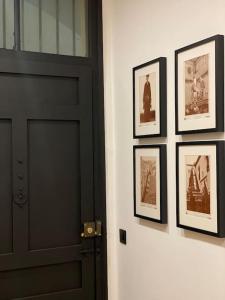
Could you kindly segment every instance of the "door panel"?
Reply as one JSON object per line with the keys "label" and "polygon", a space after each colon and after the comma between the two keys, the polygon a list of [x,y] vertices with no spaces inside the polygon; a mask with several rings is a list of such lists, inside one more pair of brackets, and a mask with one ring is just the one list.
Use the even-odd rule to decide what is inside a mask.
{"label": "door panel", "polygon": [[34,60],[21,60],[17,57],[11,59],[9,64],[5,65],[7,60],[0,57],[0,131],[1,137],[0,146],[0,178],[3,183],[0,187],[0,299],[32,299],[95,300],[95,243],[93,239],[80,239],[81,223],[94,219],[93,174],[93,140],[92,133],[93,129],[92,110],[92,69],[86,66],[78,67],[63,63],[39,63],[37,54]]}
{"label": "door panel", "polygon": [[70,290],[81,289],[82,285],[81,270],[81,262],[71,262],[69,263],[59,264],[55,265],[51,265],[40,267],[30,268],[19,270],[14,270],[10,272],[2,272],[0,275],[0,279],[3,284],[2,289],[0,296],[0,299],[3,300],[28,297],[29,296],[34,296],[39,294],[43,294],[57,292],[61,292],[66,290]]}
{"label": "door panel", "polygon": [[1,120],[0,123],[0,184],[0,210],[1,214],[0,221],[0,228],[4,229],[0,231],[0,254],[12,252],[12,243],[13,245],[12,236],[12,223],[13,219],[12,212],[12,168],[11,164],[12,150],[12,144],[11,140],[12,138],[12,134],[11,121],[7,120]]}
{"label": "door panel", "polygon": [[[1,101],[1,105],[6,105],[10,104],[14,106],[16,105],[20,107],[26,105],[34,105],[38,106],[43,105],[74,105],[78,104],[78,83],[79,85],[78,78],[50,76],[31,75],[11,74],[0,74],[0,89],[2,94],[4,94],[4,97]],[[12,89],[15,92],[8,93],[8,83],[10,79]],[[16,89],[13,87],[17,87]]]}
{"label": "door panel", "polygon": [[81,219],[80,194],[80,155],[79,122],[73,121],[32,121],[28,122],[28,133],[29,181],[29,204],[30,211],[29,215],[30,223],[30,249],[38,249],[58,247],[73,245],[80,243],[80,232],[76,229],[80,229]]}

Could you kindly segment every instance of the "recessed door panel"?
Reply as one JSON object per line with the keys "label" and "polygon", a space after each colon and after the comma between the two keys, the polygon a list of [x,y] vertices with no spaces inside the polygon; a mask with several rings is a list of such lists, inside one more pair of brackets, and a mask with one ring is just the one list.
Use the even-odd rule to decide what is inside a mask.
{"label": "recessed door panel", "polygon": [[[1,287],[0,300],[9,300],[21,298],[38,295],[48,294],[64,292],[77,289],[82,287],[81,266],[81,262],[72,262],[61,264],[38,267],[23,269],[15,270],[4,272],[0,272],[0,281]],[[64,299],[62,294],[62,299]]]}
{"label": "recessed door panel", "polygon": [[12,246],[12,223],[13,219],[12,210],[12,168],[11,164],[12,150],[12,135],[11,131],[12,127],[11,125],[11,121],[7,120],[0,120],[0,210],[1,214],[0,221],[0,254],[9,253],[13,251]]}
{"label": "recessed door panel", "polygon": [[[59,105],[78,105],[78,86],[79,80],[75,77],[47,76],[32,75],[10,74],[0,74],[0,87],[2,98],[0,104],[3,105],[15,105],[19,107],[26,105],[31,105],[39,107],[43,105],[50,105],[54,106]],[[10,81],[10,89],[7,87]]]}
{"label": "recessed door panel", "polygon": [[29,194],[29,246],[31,250],[66,246],[70,245],[74,245],[80,242],[81,207],[80,200],[80,150],[79,127],[79,122],[73,121],[54,121],[32,120],[28,122],[28,152],[29,160],[28,164],[29,172],[28,186]]}

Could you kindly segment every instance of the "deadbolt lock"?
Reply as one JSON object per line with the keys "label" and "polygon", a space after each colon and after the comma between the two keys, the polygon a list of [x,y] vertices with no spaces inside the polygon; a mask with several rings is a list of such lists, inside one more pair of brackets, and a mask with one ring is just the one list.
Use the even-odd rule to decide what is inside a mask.
{"label": "deadbolt lock", "polygon": [[86,238],[98,237],[102,235],[102,231],[101,229],[102,225],[101,221],[97,221],[95,222],[86,222],[83,224],[84,228],[83,230],[85,230],[81,233],[81,237]]}

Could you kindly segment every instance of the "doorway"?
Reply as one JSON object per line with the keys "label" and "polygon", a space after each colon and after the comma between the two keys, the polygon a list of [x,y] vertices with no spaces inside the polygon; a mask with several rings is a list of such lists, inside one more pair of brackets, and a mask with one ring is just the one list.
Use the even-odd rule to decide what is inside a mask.
{"label": "doorway", "polygon": [[[48,1],[14,1],[14,40],[13,49],[0,49],[0,132],[1,136],[0,159],[0,213],[0,299],[57,299],[102,300],[107,298],[105,189],[104,132],[103,86],[102,71],[102,46],[101,1],[86,0],[87,18],[87,50],[83,56],[76,56],[76,49],[74,40],[71,54],[66,55],[47,53],[33,49],[25,49],[22,43],[21,16],[25,4],[39,4],[39,17],[43,2],[55,3]],[[60,1],[55,1],[58,14],[60,14]],[[56,50],[60,49],[58,40]],[[77,1],[70,1],[73,6]],[[43,36],[39,35],[39,43]]]}

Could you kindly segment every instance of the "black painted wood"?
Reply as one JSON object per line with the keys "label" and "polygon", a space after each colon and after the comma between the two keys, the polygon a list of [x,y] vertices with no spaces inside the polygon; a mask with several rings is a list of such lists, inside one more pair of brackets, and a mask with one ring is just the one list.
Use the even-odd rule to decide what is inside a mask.
{"label": "black painted wood", "polygon": [[11,169],[12,171],[11,165],[12,145],[11,140],[12,128],[10,120],[0,120],[0,137],[1,135],[0,142],[0,183],[1,181],[0,188],[0,210],[1,214],[0,223],[0,228],[4,228],[4,230],[0,230],[0,255],[6,253],[12,253],[13,242],[12,229],[13,224],[12,219],[12,174]]}
{"label": "black painted wood", "polygon": [[[79,199],[81,199],[80,186],[80,130],[78,121],[58,121],[40,120],[42,121],[29,120],[28,127],[28,140],[29,150],[28,154],[29,160],[29,209],[30,223],[29,230],[30,241],[29,248],[33,250],[72,245],[80,243],[80,234],[79,230],[81,222],[81,211]],[[43,221],[39,222],[40,218]]]}
{"label": "black painted wood", "polygon": [[[52,63],[50,68],[44,64],[39,64],[38,60],[32,63],[29,59],[21,61],[16,55],[11,61],[11,70],[2,66],[0,72],[1,95],[0,100],[0,132],[2,137],[0,154],[1,174],[0,204],[1,205],[0,252],[0,299],[12,299],[29,297],[29,299],[76,299],[95,300],[95,261],[94,240],[81,240],[80,236],[82,223],[88,220],[94,220],[93,159],[92,83],[92,69],[85,66],[76,68],[66,64],[56,64]],[[80,253],[84,249],[93,249],[93,252],[85,256]],[[0,64],[2,60],[0,55]]]}
{"label": "black painted wood", "polygon": [[[103,51],[102,47],[103,43],[102,8],[102,0],[90,1],[89,2],[89,16],[92,21],[89,26],[89,32],[93,36],[97,36],[97,42],[92,39],[92,54],[94,67],[93,82],[93,121],[94,125],[93,129],[94,137],[94,175],[95,173],[94,179],[95,213],[96,219],[100,219],[102,222],[102,237],[95,238],[95,248],[100,250],[96,252],[96,300],[108,300],[107,275],[107,237],[106,214],[106,203],[105,199],[106,195],[105,176],[105,140],[104,117],[104,100],[103,77]],[[97,5],[97,9],[95,9],[95,5]]]}
{"label": "black painted wood", "polygon": [[[0,298],[2,300],[20,298],[24,298],[28,296],[34,298],[35,295],[43,295],[48,293],[51,298],[54,299],[54,293],[60,293],[64,297],[62,290],[66,294],[74,295],[74,299],[79,299],[81,298],[76,298],[75,293],[80,292],[82,288],[81,267],[81,263],[77,261],[73,262],[70,262],[59,264],[44,266],[34,267],[25,269],[21,269],[10,271],[0,273],[0,280],[5,282],[3,286],[2,284]],[[68,299],[67,295],[65,295],[64,299]]]}

